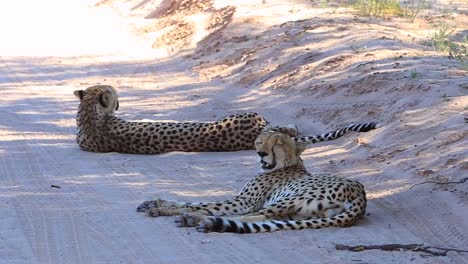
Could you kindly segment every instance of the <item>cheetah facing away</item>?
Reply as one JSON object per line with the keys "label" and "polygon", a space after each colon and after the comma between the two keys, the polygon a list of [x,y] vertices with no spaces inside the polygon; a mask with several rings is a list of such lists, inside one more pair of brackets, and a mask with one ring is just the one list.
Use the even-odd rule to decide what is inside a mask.
{"label": "cheetah facing away", "polygon": [[120,107],[116,90],[112,86],[104,85],[96,85],[83,90],[78,90],[73,93],[80,99],[77,117],[77,124],[78,128],[77,141],[81,149],[93,152],[113,152],[143,154],[156,154],[173,151],[195,152],[200,151],[230,151],[254,149],[254,140],[262,131],[271,129],[281,131],[296,137],[297,131],[294,126],[286,127],[271,127],[263,117],[255,113],[238,114],[229,116],[220,121],[212,122],[129,122],[114,116],[115,111]]}
{"label": "cheetah facing away", "polygon": [[264,172],[258,175],[248,182],[237,196],[230,200],[222,202],[188,203],[158,199],[144,202],[138,206],[137,211],[146,212],[153,217],[179,215],[176,221],[180,227],[196,227],[199,232],[223,232],[246,233],[269,232],[280,230],[309,228],[318,229],[324,227],[343,227],[352,225],[365,214],[367,200],[364,186],[356,181],[341,178],[327,174],[311,174],[307,172],[300,157],[308,142],[300,140],[295,141],[287,134],[272,131],[263,133],[255,140],[255,147],[260,160],[261,166]]}

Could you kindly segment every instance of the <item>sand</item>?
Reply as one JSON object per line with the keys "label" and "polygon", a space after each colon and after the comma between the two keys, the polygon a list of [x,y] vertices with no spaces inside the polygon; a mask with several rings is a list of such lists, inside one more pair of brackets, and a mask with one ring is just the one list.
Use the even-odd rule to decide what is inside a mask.
{"label": "sand", "polygon": [[[0,263],[257,263],[468,263],[468,254],[451,252],[444,257],[434,257],[414,252],[387,252],[376,250],[355,253],[335,250],[335,244],[356,244],[417,243],[468,250],[468,184],[415,184],[427,181],[456,182],[468,176],[467,140],[468,74],[458,61],[436,52],[425,44],[437,15],[411,23],[398,18],[384,20],[356,17],[344,8],[315,8],[310,1],[236,1],[235,5],[219,1],[192,1],[190,8],[161,9],[158,1],[82,1],[73,4],[55,0],[45,0],[40,2],[20,1],[1,3],[2,43],[0,50],[0,233]],[[171,218],[150,218],[135,212],[136,206],[144,200],[156,197],[189,201],[223,200],[235,194],[259,169],[254,151],[222,153],[170,153],[153,156],[83,152],[75,144],[77,100],[72,92],[98,83],[114,85],[122,98],[117,116],[130,120],[209,121],[234,113],[257,111],[274,124],[296,123],[303,135],[322,133],[355,122],[379,121],[383,127],[365,134],[350,134],[336,141],[317,144],[303,154],[309,172],[327,172],[363,182],[368,194],[368,215],[354,227],[280,232],[250,235],[199,233],[192,229],[178,229]],[[466,15],[455,12],[453,21],[461,33],[466,26]]]}

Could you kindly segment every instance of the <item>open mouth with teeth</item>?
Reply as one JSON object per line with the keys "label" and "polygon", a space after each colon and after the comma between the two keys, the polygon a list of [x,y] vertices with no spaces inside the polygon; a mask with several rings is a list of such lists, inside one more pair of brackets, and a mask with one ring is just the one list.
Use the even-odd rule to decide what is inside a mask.
{"label": "open mouth with teeth", "polygon": [[262,166],[261,165],[262,169],[269,170],[273,169],[276,165],[276,162],[271,163],[271,164],[263,160],[260,161],[260,162]]}

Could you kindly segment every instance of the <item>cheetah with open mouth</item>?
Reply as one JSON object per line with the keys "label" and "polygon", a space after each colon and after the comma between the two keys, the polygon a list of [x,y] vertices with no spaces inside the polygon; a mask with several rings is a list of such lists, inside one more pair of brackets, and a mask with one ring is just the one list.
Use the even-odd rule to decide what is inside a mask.
{"label": "cheetah with open mouth", "polygon": [[137,211],[145,212],[152,217],[180,215],[176,220],[180,227],[196,227],[199,232],[219,232],[252,233],[278,231],[276,230],[333,227],[343,227],[352,225],[362,217],[365,213],[367,201],[364,186],[358,182],[327,174],[311,174],[306,171],[300,156],[308,144],[344,133],[349,130],[364,132],[377,128],[376,122],[351,126],[329,133],[312,137],[293,138],[287,134],[273,131],[261,133],[255,141],[255,146],[263,172],[255,177],[246,184],[238,195],[232,199],[222,202],[189,203],[157,199],[144,202],[137,207]]}

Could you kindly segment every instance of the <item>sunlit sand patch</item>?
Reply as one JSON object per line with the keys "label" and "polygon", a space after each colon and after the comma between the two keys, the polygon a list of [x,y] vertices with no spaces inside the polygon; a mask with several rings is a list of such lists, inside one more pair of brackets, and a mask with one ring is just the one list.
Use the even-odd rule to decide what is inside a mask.
{"label": "sunlit sand patch", "polygon": [[231,196],[236,194],[235,192],[226,190],[227,191],[211,190],[206,190],[202,191],[174,191],[171,193],[182,196],[195,197],[214,196]]}
{"label": "sunlit sand patch", "polygon": [[6,141],[25,140],[25,139],[30,140],[69,140],[73,138],[74,140],[75,135],[67,134],[57,134],[49,133],[29,132],[8,130],[2,129],[0,127],[0,136],[2,140],[2,141]]}
{"label": "sunlit sand patch", "polygon": [[67,119],[62,119],[47,121],[43,121],[33,122],[31,123],[39,124],[52,125],[63,128],[72,128],[76,127],[76,123],[74,119],[75,118]]}
{"label": "sunlit sand patch", "polygon": [[[95,3],[95,1],[71,1],[51,0],[37,1],[20,0],[9,2],[0,12],[0,24],[5,25],[16,25],[13,27],[9,26],[3,27],[2,36],[3,41],[0,50],[0,54],[12,56],[70,56],[100,54],[114,55],[118,54],[122,55],[125,50],[133,58],[154,55],[154,51],[141,39],[128,32],[127,22],[109,8],[103,6],[99,8],[87,8]],[[58,12],[49,12],[46,16],[40,11],[50,7]],[[72,20],[67,17],[81,17],[81,20]]]}
{"label": "sunlit sand patch", "polygon": [[413,185],[410,184],[405,184],[403,185],[398,187],[388,188],[384,190],[380,191],[367,191],[367,198],[369,199],[373,199],[382,198],[388,196],[394,195],[401,192],[406,191]]}

